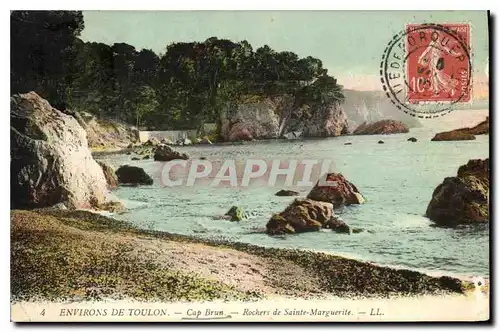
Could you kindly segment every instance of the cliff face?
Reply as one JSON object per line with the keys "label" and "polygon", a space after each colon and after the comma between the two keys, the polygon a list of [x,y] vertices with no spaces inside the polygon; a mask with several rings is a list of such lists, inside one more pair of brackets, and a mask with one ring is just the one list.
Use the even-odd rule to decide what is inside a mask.
{"label": "cliff face", "polygon": [[342,107],[336,103],[331,104],[321,105],[314,107],[305,107],[294,109],[292,113],[285,123],[284,129],[283,133],[292,132],[301,132],[303,137],[333,137],[348,134],[349,130],[347,117]]}
{"label": "cliff face", "polygon": [[246,100],[237,105],[228,105],[223,111],[221,115],[221,120],[220,135],[224,141],[234,141],[273,138],[278,137],[279,131],[279,112],[282,107],[279,101],[267,98],[262,100]]}
{"label": "cliff face", "polygon": [[280,137],[290,132],[294,132],[303,137],[331,137],[349,133],[347,117],[341,106],[335,103],[323,105],[298,107],[294,106],[294,99],[290,95],[274,98],[267,98],[263,100],[246,100],[235,106],[227,106],[222,113],[220,134],[223,140],[230,141],[275,138]]}

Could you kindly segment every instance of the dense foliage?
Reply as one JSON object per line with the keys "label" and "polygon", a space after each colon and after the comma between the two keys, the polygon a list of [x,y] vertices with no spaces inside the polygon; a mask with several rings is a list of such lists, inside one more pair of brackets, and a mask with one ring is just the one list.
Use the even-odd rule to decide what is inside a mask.
{"label": "dense foliage", "polygon": [[167,46],[165,53],[159,55],[148,49],[138,50],[125,43],[107,44],[81,41],[78,37],[84,27],[82,12],[72,11],[16,11],[11,13],[11,67],[12,93],[35,91],[59,108],[69,108],[93,113],[100,116],[125,121],[131,124],[161,129],[182,129],[199,127],[208,122],[215,122],[224,105],[239,103],[243,97],[262,98],[288,94],[296,97],[296,102],[301,104],[326,103],[343,100],[342,88],[333,77],[329,76],[321,61],[313,57],[299,58],[295,53],[287,51],[277,52],[266,45],[255,50],[247,41],[238,42],[212,37],[203,42],[175,43]]}

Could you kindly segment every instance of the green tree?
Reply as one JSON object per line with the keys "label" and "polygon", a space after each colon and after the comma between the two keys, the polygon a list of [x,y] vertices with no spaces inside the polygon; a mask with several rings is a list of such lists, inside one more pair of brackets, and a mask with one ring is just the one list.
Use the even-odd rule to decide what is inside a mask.
{"label": "green tree", "polygon": [[77,53],[76,45],[78,41],[77,37],[84,28],[83,14],[79,11],[13,11],[10,16],[11,20],[11,93],[23,93],[34,90],[60,108],[65,108],[68,99],[70,83],[79,75],[75,65]]}

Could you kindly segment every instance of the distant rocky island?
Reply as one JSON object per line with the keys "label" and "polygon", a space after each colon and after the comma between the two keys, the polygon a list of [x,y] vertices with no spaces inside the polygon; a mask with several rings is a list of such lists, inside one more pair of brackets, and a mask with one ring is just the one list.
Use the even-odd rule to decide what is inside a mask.
{"label": "distant rocky island", "polygon": [[449,131],[445,132],[437,133],[432,139],[432,141],[447,141],[470,140],[476,140],[476,135],[480,135],[489,134],[489,117],[486,117],[486,119],[480,123],[473,127],[469,128],[462,128]]}

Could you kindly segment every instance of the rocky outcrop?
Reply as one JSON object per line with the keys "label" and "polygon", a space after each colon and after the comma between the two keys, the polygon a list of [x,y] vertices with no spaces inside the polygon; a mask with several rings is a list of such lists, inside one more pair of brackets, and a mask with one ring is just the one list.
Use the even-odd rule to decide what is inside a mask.
{"label": "rocky outcrop", "polygon": [[326,179],[329,184],[322,185],[318,182],[308,195],[307,198],[317,201],[326,202],[333,204],[333,207],[339,207],[343,205],[358,204],[362,204],[365,200],[355,185],[350,182],[340,173],[328,173]]}
{"label": "rocky outcrop", "polygon": [[273,215],[266,225],[267,233],[271,235],[296,233],[312,231],[317,231],[322,228],[331,230],[337,233],[357,233],[363,230],[356,228],[352,229],[336,215],[334,215],[334,207],[339,207],[343,205],[360,204],[364,202],[364,198],[353,184],[346,180],[341,173],[330,173],[326,175],[327,183],[323,184],[318,182],[305,199],[297,199],[282,212],[278,214]]}
{"label": "rocky outcrop", "polygon": [[106,202],[108,190],[104,173],[98,163],[94,160],[88,147],[87,133],[73,116],[67,115],[52,107],[49,103],[34,92],[19,94],[11,97],[10,126],[11,160],[11,208],[37,208],[48,207],[62,202],[68,209],[83,208],[98,208]]}
{"label": "rocky outcrop", "polygon": [[109,119],[99,118],[90,113],[84,112],[79,112],[70,110],[66,110],[63,112],[74,117],[85,130],[87,134],[88,145],[93,149],[101,149],[126,148],[131,143],[139,142],[139,133],[137,129],[119,121]]}
{"label": "rocky outcrop", "polygon": [[447,132],[444,132],[436,134],[431,140],[432,141],[454,141],[471,140],[475,140],[476,138],[474,135],[469,133],[465,131],[451,131]]}
{"label": "rocky outcrop", "polygon": [[402,122],[393,120],[382,120],[372,123],[364,123],[362,124],[354,130],[353,135],[371,135],[384,134],[409,133],[409,127]]}
{"label": "rocky outcrop", "polygon": [[187,154],[178,152],[178,151],[173,150],[170,146],[166,145],[159,145],[159,146],[155,148],[154,153],[154,157],[153,157],[155,161],[162,161],[167,162],[173,160],[179,159],[186,160],[190,158]]}
{"label": "rocky outcrop", "polygon": [[490,134],[489,133],[489,117],[486,117],[486,119],[472,128],[468,128],[468,132],[474,135]]}
{"label": "rocky outcrop", "polygon": [[153,185],[153,180],[142,168],[134,166],[125,165],[120,167],[119,167],[116,173],[119,183],[123,184],[134,185]]}
{"label": "rocky outcrop", "polygon": [[116,189],[118,186],[118,180],[114,169],[110,166],[102,161],[97,161],[103,172],[109,189]]}
{"label": "rocky outcrop", "polygon": [[279,120],[277,114],[277,109],[281,106],[271,98],[254,100],[250,99],[241,101],[238,105],[227,106],[221,116],[221,122],[220,135],[224,141],[246,141],[256,139],[274,138],[278,136],[279,126]]}
{"label": "rocky outcrop", "polygon": [[291,233],[298,233],[312,231],[318,231],[325,223],[329,221],[333,214],[333,205],[329,203],[315,201],[310,199],[296,199],[293,203],[286,208],[283,212],[273,215],[266,225],[267,233],[273,235]]}
{"label": "rocky outcrop", "polygon": [[333,137],[348,134],[350,133],[346,114],[341,106],[337,103],[330,103],[332,104],[318,105],[314,107],[304,106],[293,110],[289,120],[286,123],[286,132],[300,132],[303,137]]}
{"label": "rocky outcrop", "polygon": [[449,141],[470,140],[474,140],[476,139],[475,135],[489,134],[489,117],[486,117],[486,119],[477,125],[473,127],[469,128],[463,128],[445,132],[437,133],[432,139],[432,141]]}
{"label": "rocky outcrop", "polygon": [[427,208],[426,215],[432,220],[438,224],[446,226],[454,226],[461,224],[481,223],[488,222],[489,216],[489,158],[484,160],[475,159],[460,167],[456,177],[448,177],[434,190],[431,200]]}
{"label": "rocky outcrop", "polygon": [[279,196],[298,196],[299,194],[299,192],[291,190],[280,190],[274,195]]}
{"label": "rocky outcrop", "polygon": [[275,138],[282,136],[289,139],[303,137],[332,137],[349,133],[347,118],[343,109],[338,103],[296,106],[293,96],[284,96],[272,98],[243,100],[237,106],[227,107],[222,113],[220,135],[224,141],[246,141],[257,139]]}
{"label": "rocky outcrop", "polygon": [[317,231],[321,229],[329,229],[336,233],[346,233],[348,234],[361,231],[358,229],[352,229],[336,215],[334,215],[333,204],[313,200],[307,199],[297,199],[282,212],[278,214],[273,215],[266,225],[267,234],[274,235],[300,233],[313,231]]}

